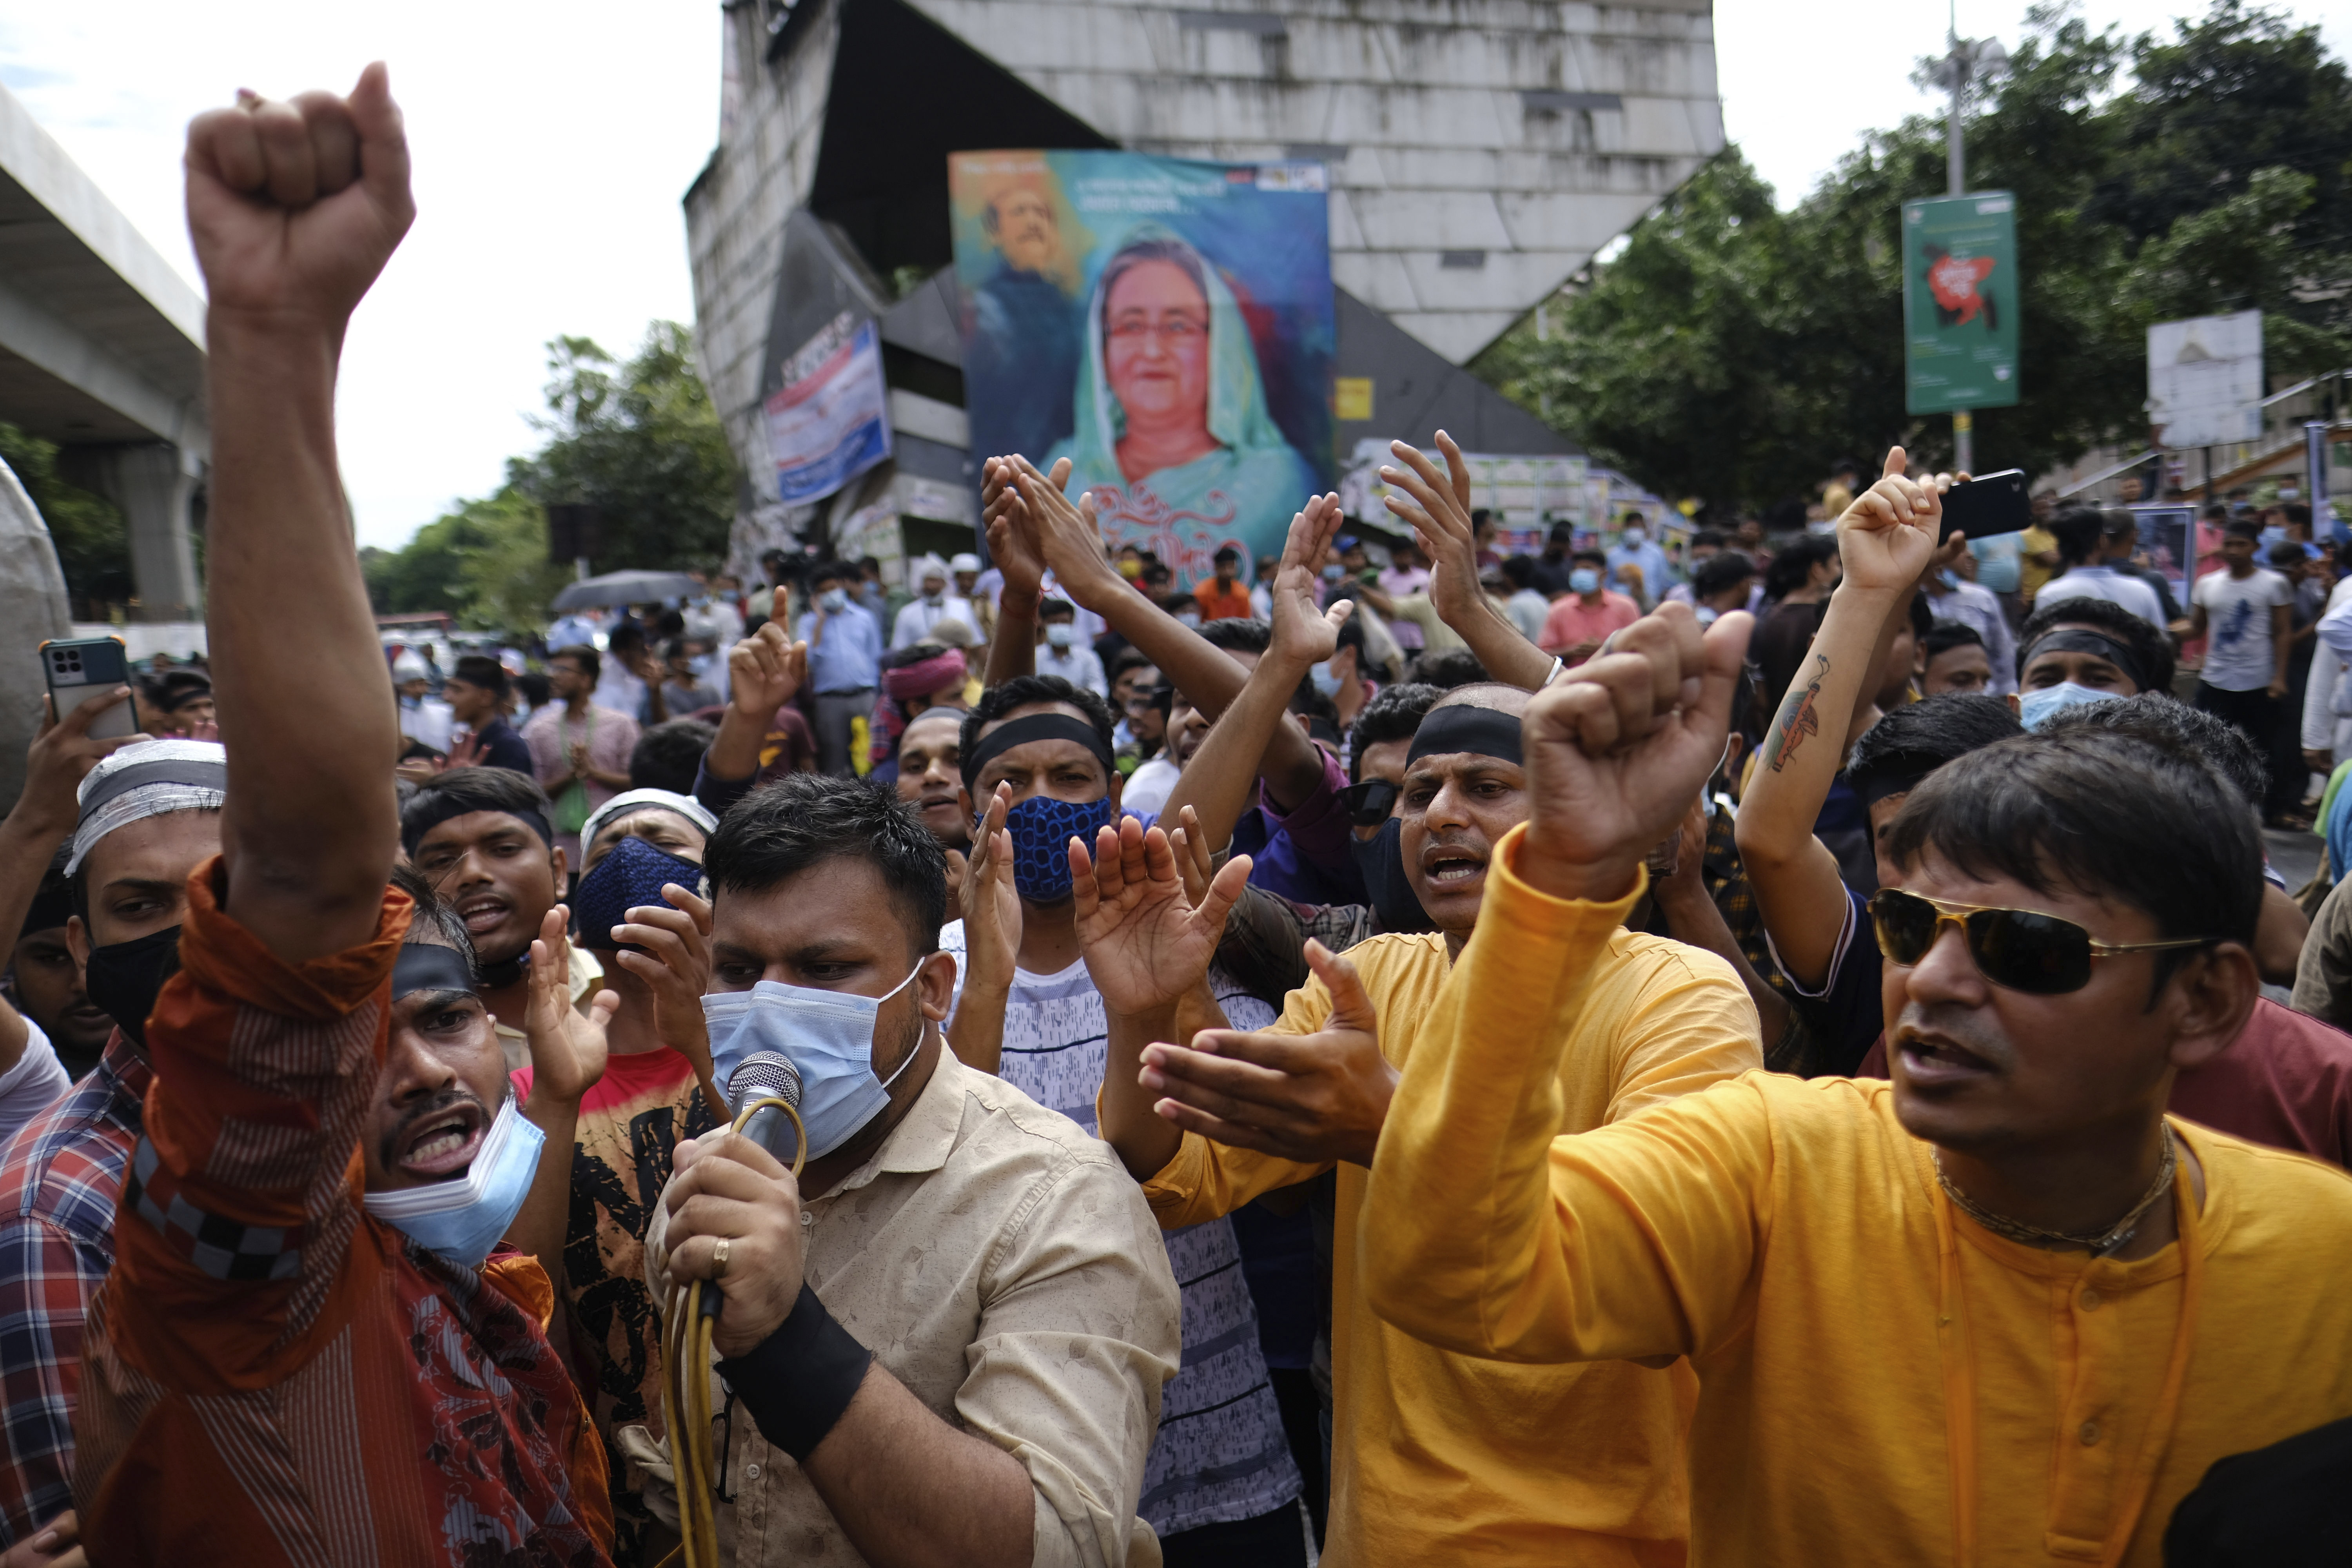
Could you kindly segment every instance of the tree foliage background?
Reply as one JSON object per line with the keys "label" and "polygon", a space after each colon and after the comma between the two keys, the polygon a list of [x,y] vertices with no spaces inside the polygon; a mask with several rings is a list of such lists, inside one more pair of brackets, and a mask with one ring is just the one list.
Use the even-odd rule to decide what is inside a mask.
{"label": "tree foliage background", "polygon": [[[2014,191],[2022,294],[2020,405],[1977,414],[1977,466],[2044,471],[2105,442],[2145,437],[2145,327],[2158,320],[2257,307],[2265,310],[2266,372],[2294,378],[2352,364],[2352,83],[2317,34],[2237,0],[2217,0],[2203,19],[2177,23],[2173,37],[2091,32],[2068,4],[2033,5],[2006,73],[1977,89],[1965,124],[1969,188]],[[1946,193],[1945,118],[1939,111],[1873,134],[1806,198],[1785,214],[1736,148],[1728,148],[1633,230],[1621,254],[1572,283],[1547,342],[1523,321],[1473,368],[1651,489],[1725,507],[1772,507],[1809,492],[1840,455],[1864,459],[1898,440],[1941,463],[1949,456],[1949,419],[1915,420],[1904,411],[1899,213],[1903,201]]]}
{"label": "tree foliage background", "polygon": [[110,500],[69,481],[59,469],[58,447],[11,424],[0,423],[0,458],[14,471],[47,526],[66,580],[75,618],[105,620],[109,607],[126,603],[132,595],[126,520]]}
{"label": "tree foliage background", "polygon": [[715,568],[725,555],[735,500],[734,460],[693,361],[689,331],[677,322],[655,321],[635,354],[619,363],[590,339],[565,337],[549,343],[548,413],[531,421],[547,439],[536,454],[509,459],[506,483],[491,497],[467,500],[422,528],[403,550],[362,552],[372,598],[379,613],[444,610],[469,627],[520,629],[545,625],[550,599],[572,575],[572,567],[549,563],[545,505],[583,501],[600,508],[604,525],[591,570]]}

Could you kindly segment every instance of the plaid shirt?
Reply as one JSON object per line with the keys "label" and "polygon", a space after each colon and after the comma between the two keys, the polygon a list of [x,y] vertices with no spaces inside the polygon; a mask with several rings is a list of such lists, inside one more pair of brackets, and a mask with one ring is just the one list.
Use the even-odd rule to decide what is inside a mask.
{"label": "plaid shirt", "polygon": [[98,1068],[62,1099],[18,1131],[0,1153],[0,1545],[19,1542],[71,1505],[73,1422],[81,1372],[84,1318],[89,1300],[113,1266],[115,1213],[131,1149],[142,1131],[143,1099],[152,1076],[118,1029],[110,1040]]}

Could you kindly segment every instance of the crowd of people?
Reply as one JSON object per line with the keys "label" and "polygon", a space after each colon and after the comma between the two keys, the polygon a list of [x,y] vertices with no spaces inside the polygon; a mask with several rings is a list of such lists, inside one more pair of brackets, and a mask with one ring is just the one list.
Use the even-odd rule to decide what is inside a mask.
{"label": "crowd of people", "polygon": [[[2260,526],[2222,519],[2220,570],[2152,619],[2103,519],[2052,518],[2061,564],[2031,601],[1971,578],[1968,541],[1938,538],[1950,476],[1916,472],[1899,447],[1812,532],[1700,534],[1676,562],[1633,524],[1612,548],[1497,556],[1456,446],[1392,447],[1385,507],[1413,543],[1379,563],[1334,496],[1303,497],[1279,555],[1176,591],[1160,563],[1108,542],[1066,465],[988,458],[979,557],[920,563],[900,605],[856,562],[782,570],[693,630],[639,616],[551,638],[541,672],[385,658],[352,552],[331,435],[338,346],[413,214],[401,115],[379,66],[347,97],[247,98],[190,128],[189,220],[210,296],[209,658],[49,716],[0,837],[0,919],[20,928],[0,1044],[0,1563],[2305,1563],[2341,1556],[2352,1443],[2352,1300],[2326,1270],[2352,1212],[2352,904],[2270,871],[2260,823],[2284,794],[2274,732],[2299,614],[2251,568]],[[782,1061],[798,1089],[784,1144],[742,1122]],[[130,699],[142,733],[99,741],[92,721]]]}

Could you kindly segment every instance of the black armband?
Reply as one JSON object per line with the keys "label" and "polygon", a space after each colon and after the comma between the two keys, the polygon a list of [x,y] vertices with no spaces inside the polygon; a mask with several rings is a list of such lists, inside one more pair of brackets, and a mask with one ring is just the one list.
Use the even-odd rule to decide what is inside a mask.
{"label": "black armband", "polygon": [[763,1438],[802,1463],[833,1429],[853,1399],[874,1355],[835,1321],[805,1281],[789,1315],[774,1332],[744,1356],[719,1361],[718,1370],[750,1411]]}

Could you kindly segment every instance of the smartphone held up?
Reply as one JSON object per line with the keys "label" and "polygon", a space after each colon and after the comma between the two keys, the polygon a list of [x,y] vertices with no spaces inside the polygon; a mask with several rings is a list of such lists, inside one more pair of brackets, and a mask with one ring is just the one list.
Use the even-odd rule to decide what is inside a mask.
{"label": "smartphone held up", "polygon": [[[46,640],[39,646],[53,721],[59,721],[99,692],[128,685],[129,667],[125,646],[121,638],[110,637]],[[118,739],[138,733],[137,717],[129,693],[93,720],[86,731],[94,740]]]}

